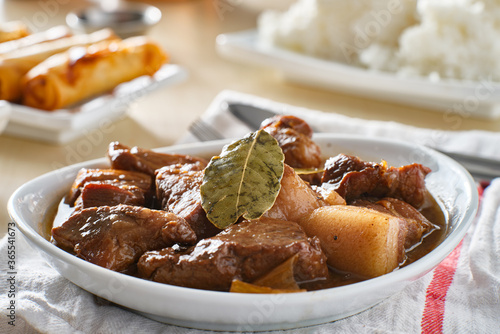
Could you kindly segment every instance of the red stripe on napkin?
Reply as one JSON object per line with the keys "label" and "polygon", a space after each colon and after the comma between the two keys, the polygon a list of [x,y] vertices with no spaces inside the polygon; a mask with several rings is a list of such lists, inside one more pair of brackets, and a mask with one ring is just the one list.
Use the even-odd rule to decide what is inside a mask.
{"label": "red stripe on napkin", "polygon": [[[427,289],[426,294],[426,298],[421,325],[422,330],[422,334],[427,334],[442,333],[443,327],[445,304],[446,296],[453,279],[457,266],[463,241],[463,239],[459,244],[445,260],[434,269],[434,274],[432,280]],[[483,182],[478,185],[478,190],[480,203],[485,189],[489,186],[489,182]]]}
{"label": "red stripe on napkin", "polygon": [[433,278],[426,291],[426,298],[421,325],[422,331],[423,334],[438,333],[442,333],[446,295],[451,284],[456,270],[462,244],[462,241],[445,260],[435,268]]}

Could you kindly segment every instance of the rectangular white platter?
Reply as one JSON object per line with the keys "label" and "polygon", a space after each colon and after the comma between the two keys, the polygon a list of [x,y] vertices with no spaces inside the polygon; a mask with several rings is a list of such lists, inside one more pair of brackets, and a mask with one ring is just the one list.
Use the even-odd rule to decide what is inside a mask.
{"label": "rectangular white platter", "polygon": [[495,119],[500,118],[500,83],[489,81],[468,81],[448,80],[432,81],[426,78],[411,78],[399,76],[394,74],[368,70],[358,67],[314,57],[275,47],[263,46],[258,42],[258,32],[253,30],[222,34],[217,37],[216,44],[218,53],[225,58],[243,63],[271,68],[281,73],[284,79],[289,81],[329,90],[407,105],[426,108],[450,115],[456,115],[481,119]]}
{"label": "rectangular white platter", "polygon": [[110,93],[91,99],[71,108],[57,110],[49,112],[9,102],[11,111],[9,120],[4,132],[8,135],[57,144],[63,144],[73,140],[101,126],[107,125],[123,116],[130,104],[139,98],[161,87],[172,85],[187,79],[187,72],[183,67],[173,64],[166,64],[152,76],[143,76],[119,85]]}

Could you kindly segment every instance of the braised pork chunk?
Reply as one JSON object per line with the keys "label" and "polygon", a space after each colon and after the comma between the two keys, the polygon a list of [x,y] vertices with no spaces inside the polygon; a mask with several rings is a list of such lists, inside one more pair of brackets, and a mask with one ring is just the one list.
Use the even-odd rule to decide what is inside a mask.
{"label": "braised pork chunk", "polygon": [[154,176],[156,170],[166,166],[178,164],[199,164],[201,168],[205,167],[208,162],[204,159],[187,155],[159,153],[151,150],[144,149],[137,147],[131,147],[115,142],[109,144],[107,155],[113,169],[119,169],[142,172]]}
{"label": "braised pork chunk", "polygon": [[75,203],[76,209],[103,206],[113,206],[121,204],[140,206],[149,206],[151,201],[150,190],[146,193],[143,189],[120,182],[90,182],[85,184],[80,194]]}
{"label": "braised pork chunk", "polygon": [[416,163],[404,166],[398,168],[376,163],[363,161],[357,157],[341,154],[327,160],[325,164],[325,169],[322,181],[322,187],[331,187],[341,195],[348,203],[363,196],[368,196],[377,198],[388,197],[392,197],[400,199],[418,208],[425,202],[426,191],[424,177],[431,172],[429,168]]}
{"label": "braised pork chunk", "polygon": [[[294,168],[320,168],[323,163],[320,148],[312,139],[313,132],[310,126],[303,120],[294,116],[289,116],[279,115],[265,120],[260,127],[273,136],[278,142],[285,156],[285,163]],[[311,174],[302,176],[305,180],[313,184],[319,182],[319,176],[315,174]]]}
{"label": "braised pork chunk", "polygon": [[58,246],[73,252],[84,260],[115,271],[128,271],[145,251],[159,249],[178,243],[185,244],[191,244],[195,242],[196,236],[185,220],[172,213],[135,206],[119,205],[117,206],[103,206],[80,210],[73,214],[60,226],[52,229],[52,237]]}
{"label": "braised pork chunk", "polygon": [[145,253],[138,262],[139,275],[160,282],[187,287],[223,291],[228,291],[234,278],[247,282],[252,282],[265,274],[297,253],[298,259],[295,264],[294,273],[296,280],[300,282],[316,279],[326,278],[328,274],[325,257],[316,238],[308,238],[300,226],[296,223],[266,218],[254,221],[246,221],[232,226],[215,236],[199,241],[196,246],[183,250],[173,247]]}
{"label": "braised pork chunk", "polygon": [[71,206],[77,205],[84,208],[104,205],[111,206],[121,204],[125,204],[145,206],[150,204],[153,193],[153,181],[151,176],[140,172],[112,169],[84,169],[79,171],[71,188],[64,201]]}
{"label": "braised pork chunk", "polygon": [[216,228],[208,219],[204,210],[201,205],[201,199],[200,188],[203,178],[203,173],[198,164],[187,164],[185,165],[176,165],[164,167],[158,170],[156,174],[156,188],[157,196],[161,209],[172,212],[186,220],[195,232],[199,239],[213,236],[221,230]]}

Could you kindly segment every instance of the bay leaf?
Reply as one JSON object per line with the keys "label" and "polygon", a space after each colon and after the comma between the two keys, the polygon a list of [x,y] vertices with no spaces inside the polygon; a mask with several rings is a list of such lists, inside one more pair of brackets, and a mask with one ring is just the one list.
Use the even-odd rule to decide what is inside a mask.
{"label": "bay leaf", "polygon": [[240,217],[247,219],[257,219],[269,209],[274,203],[281,187],[281,180],[284,169],[284,155],[276,139],[263,130],[258,130],[224,147],[220,155],[212,158],[205,170],[202,184],[200,190],[203,207],[209,220],[218,228],[223,229],[237,222]]}

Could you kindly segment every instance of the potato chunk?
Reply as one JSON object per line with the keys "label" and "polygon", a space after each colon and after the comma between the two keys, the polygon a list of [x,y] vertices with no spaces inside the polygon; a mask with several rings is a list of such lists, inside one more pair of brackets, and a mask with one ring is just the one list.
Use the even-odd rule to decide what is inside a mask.
{"label": "potato chunk", "polygon": [[281,182],[281,188],[279,193],[272,208],[267,211],[263,216],[270,218],[283,220],[297,222],[302,218],[310,214],[315,209],[328,204],[317,193],[305,182],[301,178],[291,167],[286,164],[285,163],[283,176]]}
{"label": "potato chunk", "polygon": [[340,205],[319,207],[299,222],[308,236],[317,236],[320,240],[321,246],[327,257],[327,263],[335,269],[359,275],[368,278],[376,277],[393,271],[404,261],[405,255],[404,243],[406,235],[405,223],[403,219],[368,208]]}

